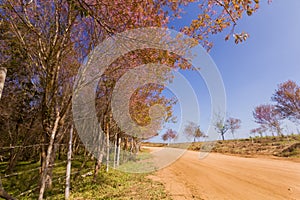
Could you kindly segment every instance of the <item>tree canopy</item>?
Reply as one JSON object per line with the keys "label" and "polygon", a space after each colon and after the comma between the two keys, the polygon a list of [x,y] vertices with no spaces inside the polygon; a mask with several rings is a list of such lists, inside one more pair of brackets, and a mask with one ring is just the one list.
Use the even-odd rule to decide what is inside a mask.
{"label": "tree canopy", "polygon": [[261,125],[261,129],[263,130],[264,128],[262,127],[267,127],[272,133],[272,135],[275,131],[278,135],[281,135],[281,123],[280,121],[281,117],[280,113],[276,110],[274,105],[266,104],[264,104],[256,107],[254,113],[253,111],[253,116],[255,120],[255,122]]}
{"label": "tree canopy", "polygon": [[193,138],[193,141],[196,142],[196,140],[202,138],[200,137],[204,138],[208,136],[200,129],[200,126],[193,122],[189,122],[185,127],[184,129],[184,133],[186,134],[188,138]]}
{"label": "tree canopy", "polygon": [[276,103],[275,108],[280,114],[283,118],[289,119],[293,121],[299,121],[300,119],[300,86],[296,84],[296,82],[289,80],[287,81],[282,83],[278,85],[278,89],[277,89],[272,97],[272,100]]}
{"label": "tree canopy", "polygon": [[225,120],[226,121],[218,116],[217,115],[216,120],[213,125],[214,125],[215,129],[221,134],[222,140],[225,140],[225,133],[229,130],[230,130],[234,138],[234,132],[241,127],[241,120],[236,118],[230,117]]}
{"label": "tree canopy", "polygon": [[[226,30],[226,41],[233,35],[235,44],[247,40],[248,34],[244,32],[240,33],[235,33],[235,27],[244,14],[251,16],[259,7],[259,0],[246,0],[242,1],[230,0],[208,0],[197,2],[193,0],[182,0],[178,1],[164,0],[158,1],[148,0],[142,1],[132,0],[128,1],[120,0],[111,1],[85,0],[20,0],[1,0],[0,5],[0,67],[7,70],[6,80],[0,107],[0,117],[1,145],[5,146],[24,145],[39,143],[45,144],[24,156],[20,150],[10,151],[8,165],[12,170],[18,160],[38,158],[40,156],[35,152],[40,152],[41,174],[39,199],[43,198],[45,189],[51,188],[52,167],[55,161],[55,151],[54,144],[67,141],[66,134],[72,125],[71,104],[73,96],[72,91],[76,74],[90,52],[106,38],[118,33],[128,30],[143,27],[167,27],[172,20],[182,16],[188,5],[197,7],[198,17],[191,20],[191,25],[184,27],[177,27],[180,31],[194,38],[208,50],[212,47],[212,43],[209,39],[211,35]],[[97,90],[96,108],[99,122],[103,130],[108,136],[108,142],[115,142],[121,138],[125,149],[129,149],[127,142],[131,139],[133,146],[137,147],[139,142],[138,138],[126,135],[119,127],[111,115],[111,98],[114,86],[121,76],[129,70],[141,64],[153,62],[161,62],[173,67],[188,69],[189,65],[177,65],[180,58],[167,52],[152,49],[131,52],[113,62],[101,77]],[[150,107],[159,103],[165,105],[166,111],[165,121],[172,121],[172,106],[175,101],[160,95],[164,88],[154,84],[148,84],[137,89],[130,100],[130,113],[134,121],[141,126],[147,125],[151,120],[149,116]]]}

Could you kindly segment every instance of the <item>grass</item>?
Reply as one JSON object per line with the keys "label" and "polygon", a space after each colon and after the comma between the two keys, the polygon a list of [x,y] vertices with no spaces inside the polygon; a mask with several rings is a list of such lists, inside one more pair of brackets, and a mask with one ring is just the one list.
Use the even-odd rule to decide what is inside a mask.
{"label": "grass", "polygon": [[[88,176],[84,177],[80,176],[75,180],[71,179],[71,199],[75,200],[96,199],[125,199],[123,200],[130,199],[170,199],[166,193],[162,184],[149,179],[146,176],[150,174],[131,174],[119,170],[111,169],[107,173],[103,166],[95,182],[93,182],[93,176]],[[39,167],[39,163],[23,162],[19,162],[15,172],[20,174],[4,178],[4,176],[7,163],[1,161],[0,166],[0,170],[3,186],[7,192],[8,192],[19,199],[37,199],[38,194],[37,185],[39,178],[39,170],[27,171]],[[64,199],[65,181],[65,173],[66,163],[59,164],[53,168],[53,181],[51,190],[47,190],[45,194],[45,199]],[[83,160],[83,157],[77,157],[72,163],[72,177],[76,171],[78,171]],[[85,174],[93,171],[94,161],[88,161],[85,167],[80,174]],[[147,160],[151,155],[147,152],[143,152],[136,157],[139,161]],[[29,190],[28,194],[23,192]],[[58,164],[61,161],[57,161]]]}
{"label": "grass", "polygon": [[285,157],[300,157],[300,142],[296,143],[295,143],[284,149],[280,152],[276,155],[278,156]]}
{"label": "grass", "polygon": [[90,184],[92,180],[92,176],[85,179],[72,188],[72,194],[71,199],[77,200],[82,199],[93,199],[97,200],[104,199],[102,200],[115,199],[138,199],[170,199],[165,192],[162,184],[151,180],[146,178],[146,174],[131,174],[112,169],[107,173],[101,173],[98,178],[95,184]]}
{"label": "grass", "polygon": [[118,167],[117,169],[125,172],[142,173],[147,172],[151,172],[156,170],[155,166],[151,158],[152,158],[152,156],[148,151],[144,150],[142,150],[136,157],[134,161],[130,161],[123,164]]}
{"label": "grass", "polygon": [[[211,152],[213,152],[228,154],[235,154],[247,156],[258,155],[269,155],[281,157],[293,157],[300,158],[300,135],[289,135],[284,137],[274,136],[258,137],[247,139],[229,140],[221,141],[217,141]],[[200,142],[196,142],[198,143],[193,143],[189,146],[189,150],[199,151],[204,143]]]}

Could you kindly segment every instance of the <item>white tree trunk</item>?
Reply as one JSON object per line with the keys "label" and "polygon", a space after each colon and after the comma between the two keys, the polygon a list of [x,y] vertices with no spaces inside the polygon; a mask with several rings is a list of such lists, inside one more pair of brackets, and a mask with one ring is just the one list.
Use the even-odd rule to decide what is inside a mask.
{"label": "white tree trunk", "polygon": [[71,166],[72,150],[72,145],[73,129],[73,125],[71,126],[69,142],[69,147],[67,156],[67,160],[66,177],[66,182],[65,195],[65,199],[68,200],[70,195],[70,182]]}
{"label": "white tree trunk", "polygon": [[38,200],[43,200],[43,197],[46,185],[47,178],[47,174],[50,161],[53,147],[54,142],[56,134],[58,128],[58,124],[60,119],[59,113],[57,113],[56,119],[52,131],[49,144],[47,151],[46,161],[45,165],[45,169],[42,171],[42,175],[40,188]]}
{"label": "white tree trunk", "polygon": [[109,160],[110,148],[109,141],[110,143],[109,138],[109,123],[107,123],[107,128],[106,143],[106,148],[107,146],[106,154],[107,152],[106,159],[106,172],[110,171],[109,170]]}
{"label": "white tree trunk", "polygon": [[120,155],[121,141],[121,137],[119,137],[118,141],[118,145],[117,158],[117,166],[119,166],[119,165],[120,161],[119,163],[120,159]]}
{"label": "white tree trunk", "polygon": [[0,98],[1,100],[2,92],[4,87],[4,83],[6,78],[7,69],[3,67],[0,67]]}
{"label": "white tree trunk", "polygon": [[100,126],[100,130],[98,134],[97,151],[97,159],[95,164],[94,175],[93,182],[96,182],[97,178],[102,162],[103,158],[103,153],[104,149],[103,145],[105,143],[101,140],[103,139],[101,128]]}
{"label": "white tree trunk", "polygon": [[116,166],[117,152],[117,138],[118,138],[117,134],[115,134],[114,147],[114,155],[113,164],[113,168],[117,167]]}

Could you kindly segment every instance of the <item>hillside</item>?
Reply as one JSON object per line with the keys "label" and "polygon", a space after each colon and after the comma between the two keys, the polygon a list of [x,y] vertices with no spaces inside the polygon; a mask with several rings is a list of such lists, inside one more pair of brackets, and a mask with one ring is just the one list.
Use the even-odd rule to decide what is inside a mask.
{"label": "hillside", "polygon": [[[259,138],[261,137],[257,137],[249,139],[229,140],[221,141],[217,141],[212,151],[213,152],[221,153],[226,154],[234,154],[246,156],[263,155],[271,156],[286,157],[300,157],[300,135],[289,135],[291,136],[277,137],[270,137],[270,136]],[[190,150],[199,151],[203,142],[197,142],[191,144],[188,149]]]}
{"label": "hillside", "polygon": [[[245,139],[227,140],[222,141],[222,140],[217,141],[214,146],[211,152],[226,154],[245,156],[249,157],[257,155],[273,156],[282,157],[293,157],[300,158],[300,135],[288,135],[290,136],[276,137],[269,136],[263,137],[258,137]],[[203,142],[194,142],[190,144],[184,144],[180,143],[170,144],[170,147],[183,148],[188,148],[188,150],[196,151],[200,151]],[[163,147],[168,145],[161,143],[151,143],[146,142],[142,144],[145,146],[156,147]]]}

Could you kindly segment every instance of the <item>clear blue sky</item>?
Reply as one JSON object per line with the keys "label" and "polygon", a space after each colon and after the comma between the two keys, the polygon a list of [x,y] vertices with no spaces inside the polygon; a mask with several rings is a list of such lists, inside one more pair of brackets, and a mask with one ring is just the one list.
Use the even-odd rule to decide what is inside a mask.
{"label": "clear blue sky", "polygon": [[[252,17],[245,17],[239,21],[235,31],[245,31],[250,34],[250,38],[244,43],[236,45],[233,40],[225,42],[224,38],[227,32],[222,33],[213,37],[214,46],[210,53],[222,76],[226,90],[227,100],[227,112],[229,116],[240,118],[242,121],[242,128],[236,134],[237,137],[249,137],[249,131],[258,125],[253,121],[252,112],[255,106],[266,103],[271,103],[270,99],[278,84],[290,79],[295,81],[300,84],[300,0],[277,0],[268,5],[266,0],[261,2],[261,7]],[[194,86],[198,90],[197,94],[200,101],[201,125],[205,131],[208,126],[210,111],[210,99],[206,88],[204,82],[200,79],[187,74],[187,76]],[[183,19],[177,21],[172,24],[176,27],[186,24],[197,14],[194,8],[189,8],[187,14],[183,16]],[[231,137],[229,132],[227,138]]]}
{"label": "clear blue sky", "polygon": [[270,102],[270,98],[276,89],[278,84],[290,79],[300,83],[300,0],[278,0],[269,5],[264,2],[259,11],[250,17],[246,17],[240,21],[237,30],[245,30],[251,35],[248,41],[240,45],[236,45],[232,42],[225,42],[221,35],[214,40],[215,46],[211,53],[211,55],[218,67],[222,75],[226,89],[227,99],[227,108],[229,115],[240,118],[244,124],[239,132],[240,136],[248,137],[250,129],[257,125],[253,121],[252,112],[255,106],[261,104]]}

